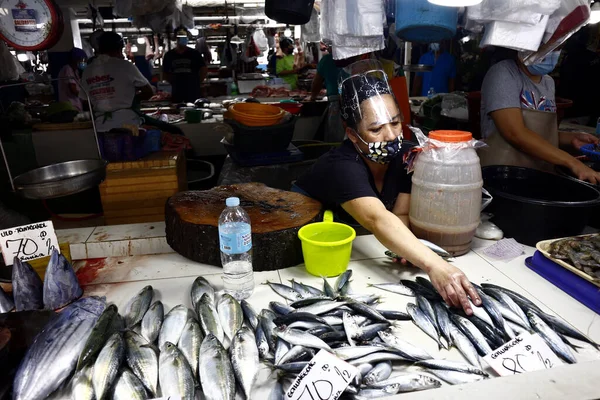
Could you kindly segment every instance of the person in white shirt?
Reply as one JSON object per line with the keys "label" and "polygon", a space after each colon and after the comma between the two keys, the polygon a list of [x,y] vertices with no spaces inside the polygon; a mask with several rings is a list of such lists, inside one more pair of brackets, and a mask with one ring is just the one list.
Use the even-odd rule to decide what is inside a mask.
{"label": "person in white shirt", "polygon": [[[85,70],[82,76],[82,86],[89,95],[96,122],[97,132],[106,132],[116,128],[120,128],[124,125],[140,125],[142,121],[140,115],[134,108],[134,101],[149,99],[154,93],[148,81],[141,73],[135,65],[123,59],[123,42],[120,36],[114,32],[104,32],[98,40],[99,56]],[[83,91],[79,95],[85,98]]]}

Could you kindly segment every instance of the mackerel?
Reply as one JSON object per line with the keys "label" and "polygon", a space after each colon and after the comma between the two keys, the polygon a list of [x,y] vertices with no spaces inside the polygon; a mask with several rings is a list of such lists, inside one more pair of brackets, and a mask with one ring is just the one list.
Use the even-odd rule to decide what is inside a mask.
{"label": "mackerel", "polygon": [[153,288],[149,284],[142,289],[133,297],[129,301],[125,307],[124,312],[124,316],[126,327],[130,328],[140,323],[151,304],[153,296]]}
{"label": "mackerel", "polygon": [[158,338],[163,321],[164,317],[164,307],[161,301],[155,301],[150,307],[144,316],[141,323],[141,333],[150,343],[154,343]]}
{"label": "mackerel", "polygon": [[220,341],[212,334],[208,334],[202,343],[200,352],[201,354],[199,365],[199,374],[202,387],[206,400],[234,400],[236,391],[235,386],[236,382],[233,367],[226,350],[223,347]]}
{"label": "mackerel", "polygon": [[131,370],[147,389],[149,393],[153,396],[157,395],[158,378],[159,368],[158,351],[141,336],[133,331],[129,330],[124,333],[125,344],[126,348],[125,355],[125,361]]}

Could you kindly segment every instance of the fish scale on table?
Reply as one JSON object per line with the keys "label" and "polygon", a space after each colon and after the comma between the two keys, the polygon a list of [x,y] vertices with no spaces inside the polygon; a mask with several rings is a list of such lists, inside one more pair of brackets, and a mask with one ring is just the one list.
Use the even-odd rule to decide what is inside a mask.
{"label": "fish scale on table", "polygon": [[[577,349],[583,346],[570,342],[576,340],[596,344],[558,318],[542,312],[540,308],[522,295],[496,285],[482,284],[480,295],[484,303],[480,309],[488,315],[491,323],[446,305],[427,279],[402,282],[416,296],[416,304],[407,305],[407,313],[395,310],[384,311],[374,306],[381,300],[378,294],[347,293],[351,272],[336,279],[335,290],[324,277],[323,290],[309,290],[301,281],[292,281],[292,287],[269,282],[272,289],[295,299],[290,306],[273,300],[267,309],[254,311],[250,301],[238,302],[227,295],[219,296],[220,301],[215,303],[216,290],[204,279],[195,279],[190,296],[196,313],[180,303],[160,319],[160,301],[149,306],[133,329],[123,330],[124,322],[115,305],[107,306],[93,299],[79,299],[60,313],[57,321],[48,323],[49,332],[62,338],[50,347],[63,361],[59,366],[43,347],[28,351],[30,371],[21,371],[15,381],[16,400],[33,398],[26,393],[44,394],[36,397],[45,398],[51,391],[80,393],[76,399],[88,399],[97,389],[100,397],[117,399],[171,396],[192,399],[197,391],[205,393],[205,399],[234,399],[237,387],[242,398],[284,399],[284,391],[309,363],[316,353],[323,349],[359,368],[360,372],[345,390],[345,397],[373,396],[378,397],[439,387],[442,381],[452,384],[476,382],[488,376],[481,368],[480,354],[485,354],[509,336],[509,328],[530,324],[560,357],[570,362],[576,361],[569,347]],[[409,319],[440,345],[440,334],[461,353],[466,362],[444,360],[405,340],[401,321]],[[137,307],[127,307],[129,324],[140,316]],[[65,336],[79,338],[76,347],[66,341]],[[79,329],[64,322],[75,317]],[[143,291],[133,296],[127,304],[134,304]],[[78,359],[78,370],[70,381],[66,381],[73,373]],[[526,314],[527,322],[521,321],[520,313]],[[260,388],[260,397],[255,396],[256,387]],[[428,375],[411,371],[417,368]],[[530,330],[522,326],[517,332]],[[45,327],[40,337],[48,334]],[[125,348],[120,358],[119,347]]]}

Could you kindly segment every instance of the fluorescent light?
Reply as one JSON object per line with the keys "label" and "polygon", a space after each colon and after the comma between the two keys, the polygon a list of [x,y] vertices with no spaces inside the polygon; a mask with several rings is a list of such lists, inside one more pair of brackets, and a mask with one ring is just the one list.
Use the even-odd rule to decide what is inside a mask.
{"label": "fluorescent light", "polygon": [[590,18],[588,22],[590,24],[596,24],[600,22],[600,2],[596,2],[592,5],[591,10],[591,14]]}
{"label": "fluorescent light", "polygon": [[463,43],[468,43],[471,39],[471,37],[470,36],[466,36],[461,39],[459,40]]}
{"label": "fluorescent light", "polygon": [[464,7],[476,5],[481,3],[483,1],[481,0],[428,0],[429,3],[442,6],[453,7]]}
{"label": "fluorescent light", "polygon": [[159,46],[158,50],[161,51],[165,50],[164,49],[164,47],[163,46]]}
{"label": "fluorescent light", "polygon": [[137,43],[140,44],[140,45],[145,44],[145,38],[143,37],[138,37],[137,39]]}
{"label": "fluorescent light", "polygon": [[193,36],[198,36],[199,32],[199,30],[195,28],[193,28],[189,30],[190,34]]}
{"label": "fluorescent light", "polygon": [[290,28],[286,28],[284,31],[284,36],[289,37],[291,37],[292,33]]}
{"label": "fluorescent light", "polygon": [[134,44],[131,48],[131,52],[134,53],[136,53],[138,51],[138,47],[135,45]]}
{"label": "fluorescent light", "polygon": [[26,53],[19,53],[17,56],[18,61],[23,62],[25,62],[29,60],[29,58]]}
{"label": "fluorescent light", "polygon": [[230,43],[233,44],[241,44],[245,42],[237,35],[234,35],[230,40]]}

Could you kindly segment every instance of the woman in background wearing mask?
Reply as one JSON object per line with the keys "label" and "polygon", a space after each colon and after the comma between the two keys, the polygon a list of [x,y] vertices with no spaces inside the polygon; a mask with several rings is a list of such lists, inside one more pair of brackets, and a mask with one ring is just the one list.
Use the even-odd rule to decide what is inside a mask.
{"label": "woman in background wearing mask", "polygon": [[531,66],[525,66],[515,51],[506,59],[495,64],[487,73],[482,86],[481,123],[481,133],[489,146],[479,151],[482,166],[495,165],[510,165],[526,167],[553,173],[555,164],[568,168],[580,179],[593,183],[600,183],[600,173],[594,171],[562,149],[567,148],[577,149],[586,144],[599,142],[595,136],[585,133],[559,132],[558,128],[554,81],[548,74],[554,70],[560,57],[560,51],[555,51]]}
{"label": "woman in background wearing mask", "polygon": [[375,62],[375,67],[362,68],[366,73],[354,74],[341,82],[341,112],[348,138],[340,146],[321,157],[309,172],[294,184],[292,190],[318,200],[328,209],[333,210],[337,220],[351,224],[355,221],[372,233],[384,246],[427,273],[433,284],[448,304],[463,308],[469,315],[472,311],[467,295],[479,306],[480,300],[470,282],[461,270],[447,263],[421,243],[409,229],[409,212],[411,185],[411,178],[406,171],[401,155],[402,133],[402,117],[380,64]]}
{"label": "woman in background wearing mask", "polygon": [[177,44],[176,48],[169,51],[165,54],[163,61],[163,67],[164,79],[168,81],[172,87],[172,101],[176,103],[185,102],[193,102],[201,97],[201,84],[207,76],[207,67],[201,54],[196,50],[188,47],[189,33],[185,28],[177,29]]}
{"label": "woman in background wearing mask", "polygon": [[297,68],[295,64],[294,47],[294,42],[289,37],[282,37],[279,42],[279,46],[284,56],[276,60],[276,70],[277,76],[282,78],[286,83],[290,84],[292,90],[297,89],[298,75],[303,69],[308,68],[306,65],[301,68]]}
{"label": "woman in background wearing mask", "polygon": [[59,102],[70,102],[76,110],[80,112],[83,111],[82,102],[79,96],[80,88],[80,77],[82,72],[86,66],[87,56],[83,49],[77,48],[73,48],[70,53],[69,59],[69,63],[64,66],[60,71],[58,77],[60,79],[58,82],[58,96]]}

